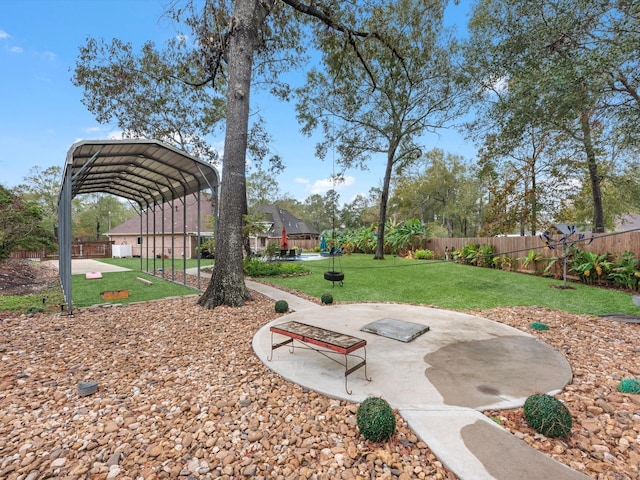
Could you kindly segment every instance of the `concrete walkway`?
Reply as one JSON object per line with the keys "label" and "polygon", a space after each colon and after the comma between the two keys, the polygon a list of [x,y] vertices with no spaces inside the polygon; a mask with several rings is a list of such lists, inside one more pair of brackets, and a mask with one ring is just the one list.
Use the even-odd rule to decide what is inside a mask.
{"label": "concrete walkway", "polygon": [[[443,464],[463,480],[586,480],[590,478],[571,469],[530,447],[483,415],[482,410],[520,407],[529,395],[541,392],[556,393],[572,380],[571,367],[562,355],[534,337],[518,330],[483,318],[456,312],[403,304],[352,304],[321,306],[270,286],[247,280],[247,287],[276,300],[286,300],[292,312],[262,327],[253,338],[253,349],[266,366],[288,380],[328,396],[353,402],[360,402],[369,396],[382,396],[395,408],[421,440],[425,442]],[[311,350],[296,349],[292,355],[286,347],[271,352],[272,338],[269,326],[291,320],[317,326],[367,340],[367,381],[363,368],[348,376],[349,395],[345,390],[344,368]],[[393,319],[429,326],[429,331],[407,343],[362,331],[363,326],[380,319]],[[72,260],[72,273],[128,270],[92,260]],[[197,275],[197,268],[187,272]]]}
{"label": "concrete walkway", "polygon": [[[247,287],[276,300],[286,300],[293,312],[262,327],[253,338],[253,350],[267,366],[288,380],[328,396],[359,403],[369,396],[382,396],[392,405],[442,462],[462,480],[585,480],[590,478],[571,469],[530,447],[483,415],[482,410],[520,407],[529,395],[541,392],[556,393],[572,380],[571,366],[560,353],[530,335],[497,322],[456,312],[402,304],[352,304],[320,306],[264,284],[247,281]],[[286,347],[275,350],[270,362],[272,339],[269,326],[292,320],[361,338],[366,340],[367,374],[371,381],[366,380],[363,368],[348,376],[349,395],[345,390],[344,368],[314,351],[296,348],[292,355]],[[430,330],[408,343],[362,331],[363,326],[380,319],[393,319],[429,326]],[[273,343],[285,339],[276,335]]]}

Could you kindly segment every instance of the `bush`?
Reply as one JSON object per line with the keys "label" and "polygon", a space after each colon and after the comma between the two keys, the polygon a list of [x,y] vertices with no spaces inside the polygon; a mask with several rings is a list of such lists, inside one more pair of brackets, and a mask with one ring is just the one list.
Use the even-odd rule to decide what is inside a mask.
{"label": "bush", "polygon": [[247,275],[251,277],[284,276],[289,276],[306,274],[310,271],[299,262],[267,262],[254,258],[244,260],[244,270]]}
{"label": "bush", "polygon": [[275,302],[275,311],[278,313],[284,313],[288,312],[289,307],[287,302],[284,300],[279,300]]}
{"label": "bush", "polygon": [[422,260],[429,260],[433,259],[435,255],[433,251],[426,249],[419,249],[415,251],[414,255],[415,259]]}
{"label": "bush", "polygon": [[369,397],[362,402],[357,409],[356,418],[357,425],[361,433],[365,438],[374,442],[378,442],[385,441],[391,437],[395,431],[396,426],[396,422],[394,413],[387,401],[380,397]]}
{"label": "bush", "polygon": [[625,378],[618,383],[617,388],[619,392],[625,393],[640,394],[640,379],[632,378]]}
{"label": "bush", "polygon": [[322,304],[328,304],[326,305],[332,304],[334,300],[332,294],[328,293],[324,293],[321,297],[321,300]]}
{"label": "bush", "polygon": [[527,424],[538,432],[548,437],[560,437],[568,435],[571,431],[572,425],[572,418],[569,411],[565,405],[553,396],[545,394],[534,394],[527,398],[524,404],[524,414]]}
{"label": "bush", "polygon": [[532,322],[529,326],[531,329],[536,330],[540,330],[538,331],[545,330],[549,330],[549,326],[543,323],[539,322]]}

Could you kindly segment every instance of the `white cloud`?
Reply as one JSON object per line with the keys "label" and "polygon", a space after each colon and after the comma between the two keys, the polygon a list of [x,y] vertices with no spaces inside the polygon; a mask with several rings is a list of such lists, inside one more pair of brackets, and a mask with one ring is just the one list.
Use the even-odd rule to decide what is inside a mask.
{"label": "white cloud", "polygon": [[3,39],[10,38],[10,35],[6,32],[4,30],[0,29],[0,39]]}
{"label": "white cloud", "polygon": [[24,51],[22,47],[17,46],[13,46],[9,48],[9,51],[12,53],[16,53],[20,54]]}
{"label": "white cloud", "polygon": [[307,185],[311,182],[309,180],[301,177],[296,177],[294,181],[297,183],[304,184],[302,185]]}
{"label": "white cloud", "polygon": [[311,184],[308,180],[306,183],[308,191],[312,194],[323,194],[332,189],[334,189],[337,191],[350,186],[355,183],[355,178],[352,176],[346,175],[335,181],[331,178],[317,180]]}

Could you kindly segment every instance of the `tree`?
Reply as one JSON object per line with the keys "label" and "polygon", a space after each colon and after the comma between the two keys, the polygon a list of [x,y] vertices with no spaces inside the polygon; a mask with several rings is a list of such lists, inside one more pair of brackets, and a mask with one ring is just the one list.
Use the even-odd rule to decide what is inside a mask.
{"label": "tree", "polygon": [[612,39],[603,32],[614,32],[614,19],[625,18],[624,13],[614,11],[627,2],[593,2],[589,0],[533,0],[528,2],[484,0],[477,4],[470,25],[471,36],[467,49],[468,66],[472,77],[477,79],[476,92],[487,114],[480,117],[488,120],[489,128],[503,140],[508,139],[512,144],[526,141],[526,133],[534,129],[542,133],[541,139],[551,131],[555,139],[563,139],[562,149],[574,149],[573,163],[589,181],[592,203],[592,229],[597,232],[604,231],[604,216],[601,185],[604,154],[620,135],[621,123],[611,121],[611,102],[614,98],[611,73],[623,68],[622,57],[613,53]]}
{"label": "tree", "polygon": [[[341,7],[333,2],[314,2],[307,4],[294,0],[248,0],[222,1],[205,0],[203,4],[188,0],[184,6],[175,4],[171,16],[189,27],[196,39],[190,52],[175,50],[164,55],[142,55],[142,60],[167,59],[168,68],[157,68],[157,75],[152,75],[154,82],[168,82],[176,80],[192,88],[212,88],[226,98],[224,161],[220,190],[224,205],[220,212],[215,265],[211,281],[198,303],[204,307],[213,308],[218,305],[240,306],[249,298],[242,271],[243,219],[247,213],[246,180],[246,155],[249,144],[249,120],[252,74],[269,84],[272,92],[284,99],[288,94],[288,86],[276,81],[278,74],[297,65],[306,46],[300,37],[308,31],[300,25],[301,19],[318,22],[324,26],[325,34],[349,39],[349,49],[359,50],[359,40],[373,38],[388,45],[381,36],[371,32],[355,30],[347,24],[351,17],[342,22]],[[121,68],[107,69],[106,77],[121,78],[136,70],[136,63],[125,62]],[[107,95],[111,101],[119,101],[114,95],[123,87],[116,82],[94,88],[98,95]],[[202,105],[198,103],[192,114],[203,117]],[[117,44],[115,50],[109,53],[115,58],[122,48]],[[86,57],[89,64],[93,60],[91,49]],[[145,116],[140,115],[139,122],[145,122]],[[187,61],[173,61],[182,59],[183,52]]]}
{"label": "tree", "polygon": [[478,231],[480,224],[482,194],[477,176],[461,156],[445,153],[438,148],[425,153],[411,168],[402,169],[398,174],[397,184],[391,203],[398,216],[398,221],[405,221],[415,218],[424,223],[434,223],[445,228],[449,237],[474,235]]}
{"label": "tree", "polygon": [[43,215],[40,206],[32,201],[25,200],[0,184],[0,258],[6,258],[17,247],[33,250],[41,248],[55,249],[55,243],[52,232],[45,231],[41,225]]}
{"label": "tree", "polygon": [[38,166],[34,166],[29,170],[28,175],[23,178],[24,182],[15,187],[14,192],[25,200],[33,202],[39,205],[42,213],[42,227],[47,231],[51,232],[51,236],[55,236],[58,219],[58,199],[60,187],[60,183],[62,176],[60,166],[50,166],[43,170]]}
{"label": "tree", "polygon": [[102,240],[107,239],[103,235],[113,227],[121,224],[136,214],[134,210],[115,196],[99,193],[81,195],[73,199],[72,206],[72,237],[87,240]]}
{"label": "tree", "polygon": [[345,228],[350,229],[354,229],[360,227],[374,225],[377,219],[377,201],[378,195],[376,189],[372,188],[367,196],[360,194],[356,195],[352,202],[343,205],[339,212],[339,224]]}
{"label": "tree", "polygon": [[[323,53],[325,70],[314,69],[309,72],[306,86],[299,90],[298,115],[303,123],[303,132],[309,134],[321,126],[326,139],[317,146],[318,155],[324,157],[329,149],[335,149],[341,168],[363,167],[372,155],[382,155],[386,159],[379,205],[377,246],[374,258],[383,260],[386,217],[392,174],[395,168],[419,158],[420,150],[417,141],[424,132],[433,131],[443,126],[456,115],[456,91],[454,84],[456,75],[451,58],[456,47],[444,37],[442,22],[446,1],[424,1],[404,0],[377,3],[371,16],[362,20],[363,29],[379,30],[384,38],[393,38],[395,48],[389,49],[383,43],[370,41],[357,50],[349,48],[350,38],[335,37],[317,28],[315,35],[316,41]],[[345,9],[345,13],[356,19],[361,4],[352,4],[353,11]]]}

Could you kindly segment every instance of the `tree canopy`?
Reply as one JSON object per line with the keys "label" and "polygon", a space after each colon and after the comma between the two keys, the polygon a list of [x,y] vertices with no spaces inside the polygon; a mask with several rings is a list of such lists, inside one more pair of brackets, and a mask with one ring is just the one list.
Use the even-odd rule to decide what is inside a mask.
{"label": "tree canopy", "polygon": [[332,35],[321,27],[316,27],[314,39],[323,55],[323,65],[308,72],[306,85],[299,90],[298,115],[303,124],[303,132],[309,134],[321,127],[325,139],[317,145],[317,155],[324,159],[330,150],[341,168],[366,167],[372,155],[383,155],[386,159],[379,205],[376,258],[384,259],[384,238],[387,207],[393,170],[416,160],[421,154],[420,135],[444,127],[458,113],[456,98],[459,94],[455,86],[457,76],[453,60],[455,45],[447,38],[442,22],[447,1],[403,1],[377,2],[370,15],[358,15],[359,3],[343,7],[343,14],[360,21],[363,29],[375,30],[384,38],[394,39],[392,50],[383,42],[367,41],[358,49],[349,49],[350,38]]}
{"label": "tree canopy", "polygon": [[0,258],[8,257],[13,249],[20,247],[31,250],[42,248],[55,249],[55,242],[52,232],[46,231],[42,226],[43,211],[37,203],[24,199],[0,184]]}
{"label": "tree canopy", "polygon": [[637,74],[637,38],[638,9],[632,2],[593,2],[589,0],[533,0],[526,2],[511,0],[481,0],[477,5],[469,26],[470,36],[466,51],[467,66],[474,83],[479,115],[471,127],[485,142],[485,155],[500,161],[509,160],[514,150],[531,144],[529,140],[535,138],[536,145],[527,155],[528,173],[525,212],[532,227],[536,226],[542,198],[551,193],[534,189],[534,181],[542,175],[533,176],[536,163],[544,162],[556,176],[555,181],[570,185],[584,185],[582,192],[590,192],[593,231],[601,232],[605,229],[602,183],[608,162],[614,159],[621,171],[626,157],[619,152],[633,144],[627,132],[637,129],[637,115],[631,114]]}

